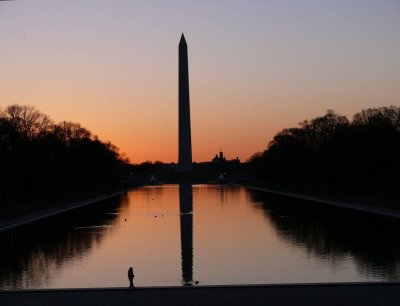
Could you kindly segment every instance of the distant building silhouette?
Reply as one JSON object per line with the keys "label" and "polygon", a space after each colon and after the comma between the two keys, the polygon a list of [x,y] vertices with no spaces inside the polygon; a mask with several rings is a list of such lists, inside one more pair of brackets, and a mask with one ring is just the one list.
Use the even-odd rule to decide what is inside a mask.
{"label": "distant building silhouette", "polygon": [[214,155],[216,156],[212,159],[212,164],[218,164],[222,162],[225,162],[226,160],[222,151],[220,151],[218,156],[218,154]]}
{"label": "distant building silhouette", "polygon": [[188,54],[186,41],[183,32],[179,44],[179,147],[178,166],[178,170],[182,172],[187,172],[192,171],[192,159],[191,136],[190,111],[189,85],[188,64]]}

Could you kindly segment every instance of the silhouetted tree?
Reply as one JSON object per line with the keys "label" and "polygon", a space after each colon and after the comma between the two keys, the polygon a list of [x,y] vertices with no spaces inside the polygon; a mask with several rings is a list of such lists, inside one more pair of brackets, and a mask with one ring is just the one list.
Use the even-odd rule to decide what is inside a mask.
{"label": "silhouetted tree", "polygon": [[11,105],[6,108],[5,110],[0,112],[0,116],[6,120],[21,136],[29,140],[31,140],[39,136],[48,132],[52,127],[52,122],[47,115],[41,113],[33,107],[29,106]]}
{"label": "silhouetted tree", "polygon": [[395,189],[400,185],[400,130],[400,108],[395,106],[367,109],[355,114],[351,123],[345,116],[339,115],[329,109],[324,116],[301,122],[299,128],[287,128],[276,134],[265,151],[254,155],[248,160],[248,165],[261,179],[273,182],[287,184],[310,184],[332,188],[352,187]]}
{"label": "silhouetted tree", "polygon": [[33,107],[29,106],[12,105],[0,111],[0,197],[20,197],[26,194],[49,192],[55,192],[66,189],[73,190],[83,190],[93,187],[110,187],[127,178],[127,168],[128,160],[118,152],[118,148],[108,142],[103,142],[77,123],[65,122],[54,124],[48,116],[41,113]]}

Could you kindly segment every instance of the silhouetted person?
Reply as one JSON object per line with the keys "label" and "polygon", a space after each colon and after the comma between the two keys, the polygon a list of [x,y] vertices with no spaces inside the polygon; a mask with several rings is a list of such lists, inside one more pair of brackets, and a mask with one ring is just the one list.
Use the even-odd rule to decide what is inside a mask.
{"label": "silhouetted person", "polygon": [[133,283],[134,273],[133,274],[133,269],[131,266],[128,270],[128,278],[130,283],[129,288],[130,289],[135,289],[135,287]]}

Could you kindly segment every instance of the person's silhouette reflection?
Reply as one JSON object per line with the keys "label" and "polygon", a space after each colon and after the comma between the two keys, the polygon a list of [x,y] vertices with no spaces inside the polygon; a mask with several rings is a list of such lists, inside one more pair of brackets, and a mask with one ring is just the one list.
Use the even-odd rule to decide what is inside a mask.
{"label": "person's silhouette reflection", "polygon": [[135,287],[133,283],[134,273],[133,274],[133,269],[131,266],[128,270],[128,278],[130,283],[129,288],[130,289],[135,289]]}

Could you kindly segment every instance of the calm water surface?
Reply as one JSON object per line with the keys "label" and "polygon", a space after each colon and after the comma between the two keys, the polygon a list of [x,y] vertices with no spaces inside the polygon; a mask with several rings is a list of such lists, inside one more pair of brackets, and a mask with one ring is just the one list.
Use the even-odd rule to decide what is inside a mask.
{"label": "calm water surface", "polygon": [[128,286],[127,271],[130,265],[134,267],[136,286],[188,285],[198,281],[200,285],[223,284],[382,281],[400,281],[400,221],[372,216],[295,200],[274,197],[240,187],[211,185],[164,185],[138,188],[124,195],[69,214],[6,232],[0,233],[0,289],[17,288],[107,287]]}

